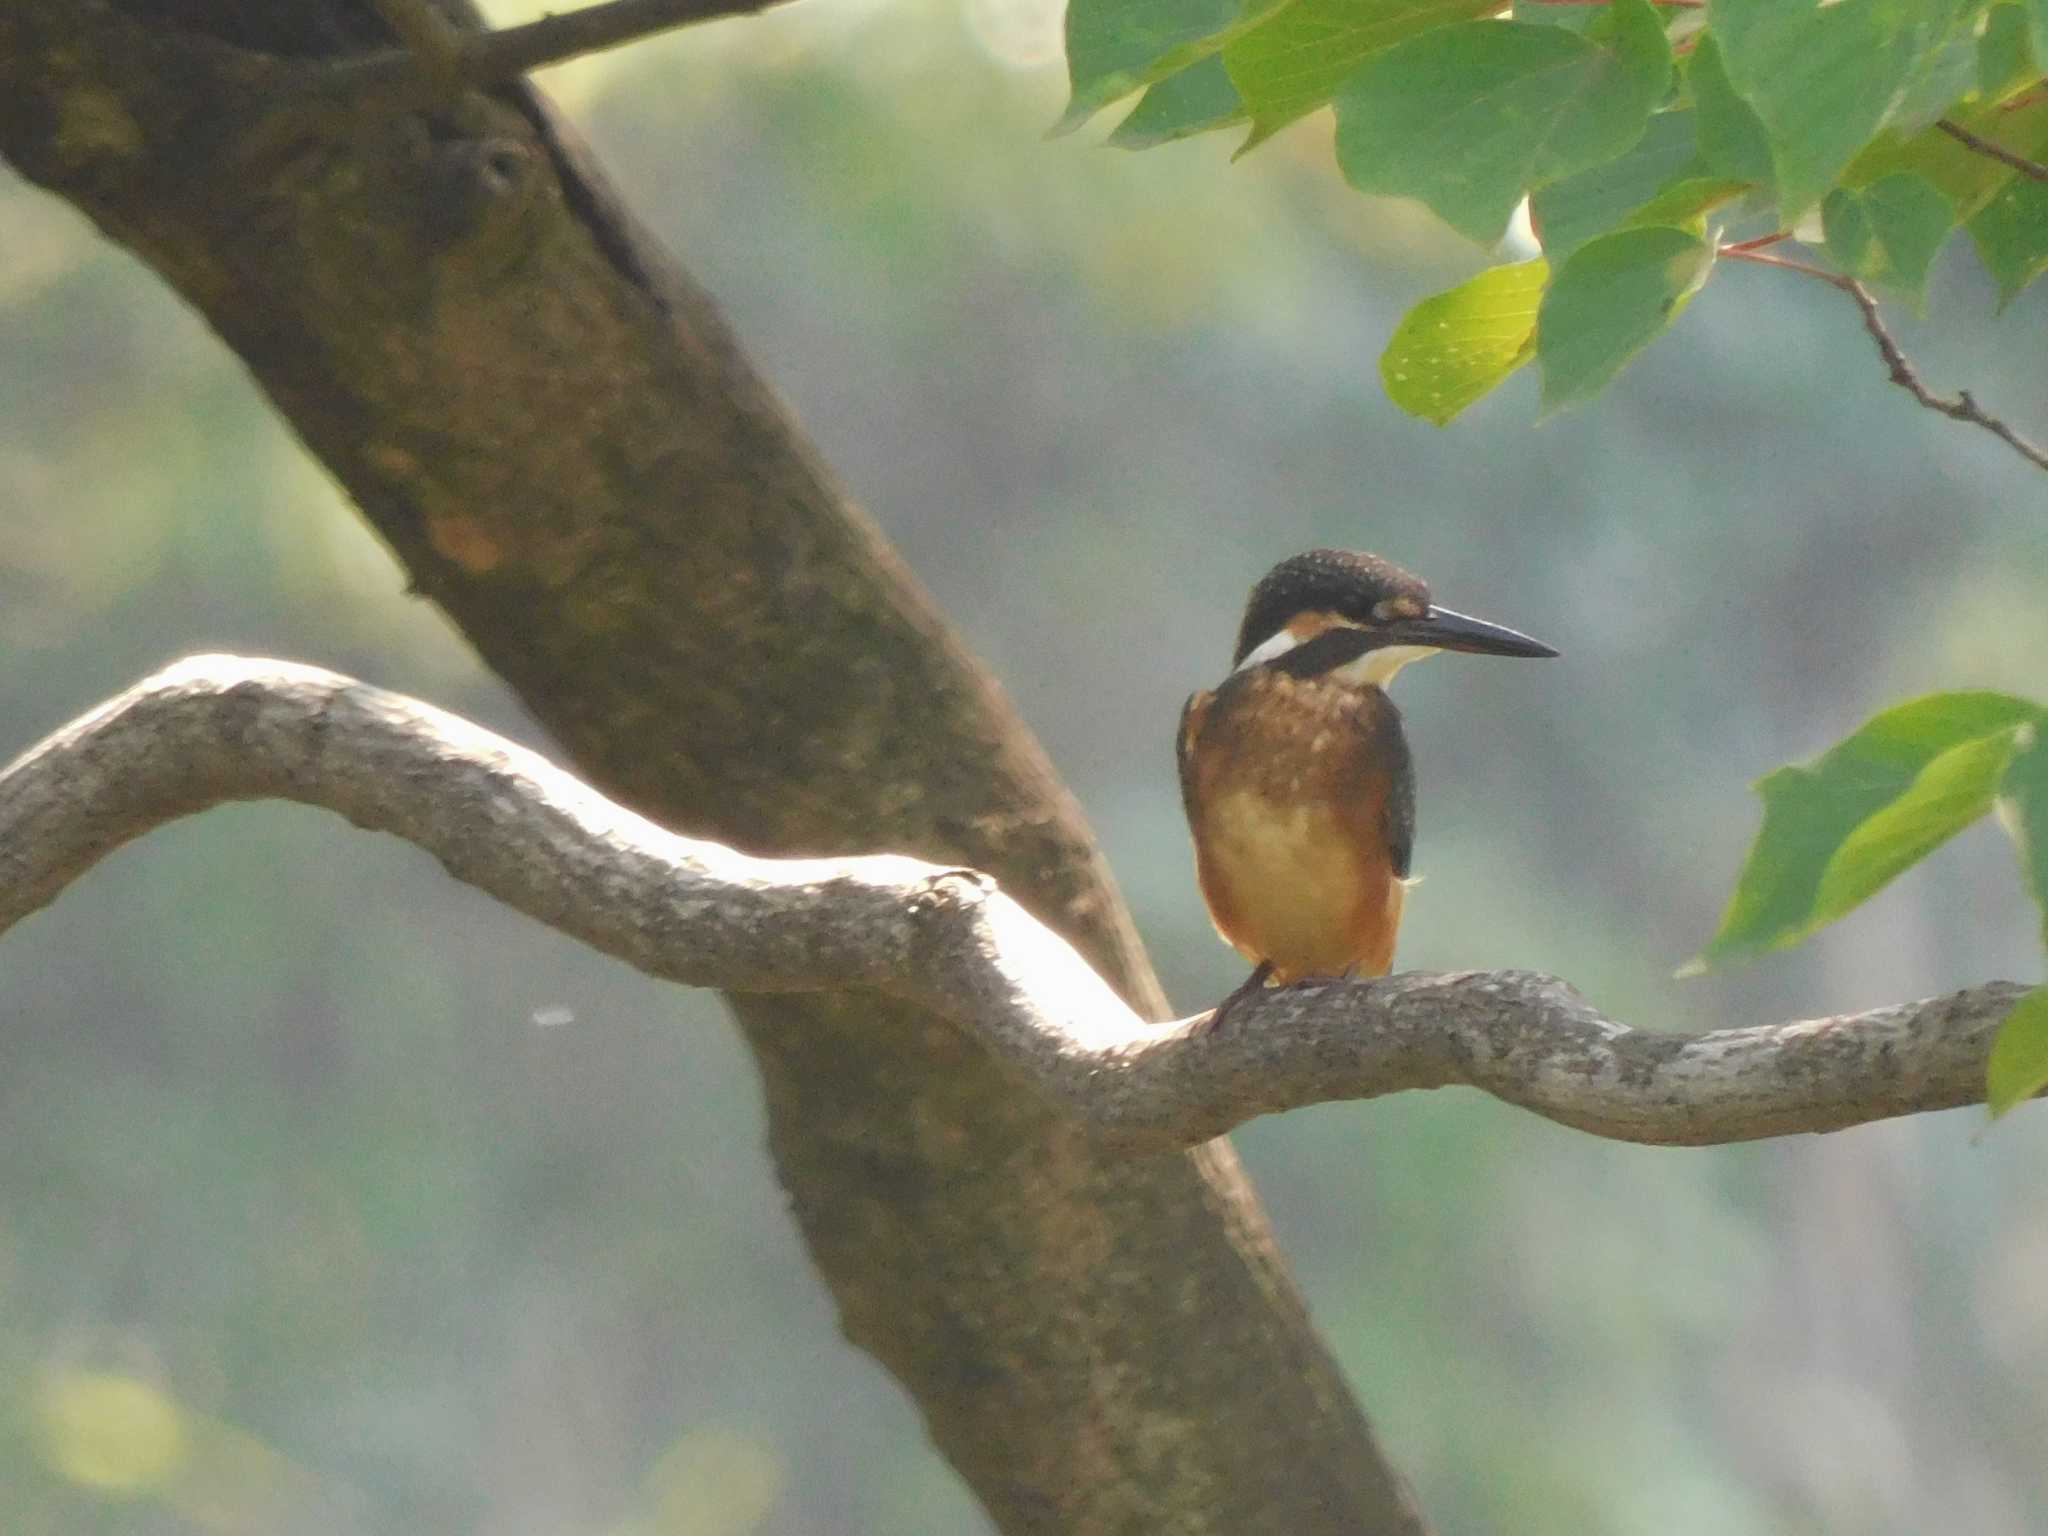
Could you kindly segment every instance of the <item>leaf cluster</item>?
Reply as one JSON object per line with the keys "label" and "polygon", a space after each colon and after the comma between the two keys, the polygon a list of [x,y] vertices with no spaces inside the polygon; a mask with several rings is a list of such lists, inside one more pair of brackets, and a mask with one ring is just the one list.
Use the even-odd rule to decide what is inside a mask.
{"label": "leaf cluster", "polygon": [[[1933,694],[1886,709],[1812,763],[1782,767],[1758,782],[1765,817],[1719,929],[1689,971],[1793,945],[1849,912],[1966,827],[1994,811],[2016,844],[2026,886],[2043,913],[2043,940],[2048,945],[2048,707],[1996,692],[1960,691]],[[1996,1115],[2048,1088],[2048,986],[2025,995],[2003,1026],[1989,1063],[1987,1100]]]}
{"label": "leaf cluster", "polygon": [[1512,0],[1071,0],[1067,20],[1071,128],[1114,101],[1142,92],[1110,142],[1136,149],[1211,130],[1243,127],[1245,151],[1324,105],[1335,109],[1337,164],[1360,191],[1416,198],[1474,241],[1498,243],[1525,198],[1542,259],[1494,267],[1411,310],[1381,360],[1388,394],[1407,411],[1442,425],[1533,358],[1540,367],[1546,412],[1586,400],[1672,323],[1727,255],[1794,238],[1821,247],[1839,274],[1921,303],[1931,263],[1959,229],[1966,232],[2007,302],[2048,267],[2048,182],[2031,173],[2048,152],[2048,0]]}

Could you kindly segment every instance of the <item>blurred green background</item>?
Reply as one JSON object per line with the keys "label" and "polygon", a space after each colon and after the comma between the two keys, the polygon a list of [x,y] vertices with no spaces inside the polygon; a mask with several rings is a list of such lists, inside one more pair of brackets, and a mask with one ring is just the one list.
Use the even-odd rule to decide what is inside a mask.
{"label": "blurred green background", "polygon": [[[1375,360],[1401,309],[1482,260],[1410,207],[1363,201],[1338,183],[1320,121],[1231,166],[1221,139],[1132,156],[1044,134],[1063,104],[1057,5],[1045,0],[820,0],[653,43],[545,77],[643,211],[722,300],[761,364],[1009,689],[1089,808],[1179,1007],[1204,1005],[1241,975],[1201,913],[1172,780],[1170,737],[1181,698],[1222,673],[1244,588],[1276,557],[1319,542],[1373,548],[1425,572],[1446,603],[1532,630],[1567,653],[1542,668],[1446,658],[1401,679],[1424,788],[1404,966],[1551,969],[1623,1019],[1687,1028],[1841,1011],[2040,970],[2039,939],[1999,832],[1986,824],[1809,948],[1723,977],[1669,979],[1710,933],[1757,818],[1746,782],[1915,690],[1986,684],[2048,697],[2048,495],[2038,471],[1892,389],[1843,297],[1779,272],[1729,270],[1600,404],[1537,428],[1527,377],[1445,432],[1402,417],[1380,395]],[[653,984],[493,906],[411,849],[298,808],[217,811],[125,850],[0,945],[0,1529],[36,1533],[447,1532],[676,1536],[988,1529],[889,1378],[840,1339],[764,1155],[755,1077],[712,997]],[[1319,1322],[1445,1532],[2020,1533],[2043,1529],[2048,1486],[2048,1112],[1959,1112],[1819,1139],[1696,1152],[1610,1146],[1457,1090],[1288,1115],[1238,1134]],[[0,179],[0,749],[11,752],[177,653],[223,646],[330,665],[540,740],[257,398],[235,361],[163,287],[52,198]],[[1990,284],[1959,251],[1902,337],[1936,387],[1964,386],[2036,433],[2048,427],[2042,291],[1994,317]]]}

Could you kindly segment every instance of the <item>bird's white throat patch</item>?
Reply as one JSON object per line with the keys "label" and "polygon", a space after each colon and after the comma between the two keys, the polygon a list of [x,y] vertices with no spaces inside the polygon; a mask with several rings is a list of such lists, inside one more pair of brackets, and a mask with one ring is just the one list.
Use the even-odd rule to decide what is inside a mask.
{"label": "bird's white throat patch", "polygon": [[[1376,648],[1333,670],[1331,675],[1347,683],[1386,687],[1400,670],[1408,664],[1438,654],[1439,648],[1430,646],[1398,645]],[[1240,672],[1273,661],[1303,643],[1304,638],[1283,627],[1248,653],[1235,669]]]}
{"label": "bird's white throat patch", "polygon": [[1349,683],[1362,683],[1385,689],[1401,669],[1409,664],[1438,654],[1440,648],[1429,646],[1402,645],[1381,647],[1367,652],[1354,661],[1334,669],[1334,675]]}

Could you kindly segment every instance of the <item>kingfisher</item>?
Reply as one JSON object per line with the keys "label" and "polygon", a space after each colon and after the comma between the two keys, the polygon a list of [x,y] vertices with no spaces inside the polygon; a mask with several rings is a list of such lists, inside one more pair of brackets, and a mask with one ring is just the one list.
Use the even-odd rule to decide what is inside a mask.
{"label": "kingfisher", "polygon": [[1384,559],[1362,552],[1318,548],[1280,562],[1252,587],[1238,633],[1231,672],[1217,688],[1190,696],[1181,714],[1177,742],[1180,783],[1204,900],[1218,933],[1255,967],[1211,1015],[1209,1028],[1258,988],[1310,979],[1385,975],[1390,968],[1410,869],[1416,808],[1412,761],[1398,711],[1385,690],[1403,666],[1445,650],[1519,657],[1555,657],[1559,652],[1525,634],[1437,606],[1425,581]]}

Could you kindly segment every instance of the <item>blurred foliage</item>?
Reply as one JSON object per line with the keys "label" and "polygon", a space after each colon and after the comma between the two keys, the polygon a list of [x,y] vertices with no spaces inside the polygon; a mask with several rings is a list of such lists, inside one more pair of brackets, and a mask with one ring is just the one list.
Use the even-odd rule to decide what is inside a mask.
{"label": "blurred foliage", "polygon": [[[1533,432],[1515,381],[1445,439],[1384,400],[1371,361],[1405,308],[1479,270],[1477,254],[1410,205],[1357,197],[1336,180],[1328,115],[1309,115],[1227,176],[1228,145],[1201,139],[1130,157],[1045,138],[1062,105],[1059,11],[1022,0],[837,0],[668,38],[547,76],[636,206],[723,301],[751,351],[1014,696],[1090,810],[1176,1000],[1195,1008],[1241,976],[1201,914],[1171,775],[1179,701],[1223,672],[1245,586],[1281,554],[1319,542],[1377,549],[1429,575],[1446,600],[1556,639],[1567,659],[1540,670],[1445,658],[1400,680],[1422,776],[1418,868],[1400,963],[1556,970],[1620,1017],[1694,1028],[1864,1007],[2034,968],[2041,940],[1988,826],[1793,952],[1677,987],[1668,972],[1714,924],[1753,826],[1743,781],[1843,737],[1879,698],[1957,686],[2048,696],[2048,522],[2033,472],[1886,386],[1848,307],[1819,285],[1711,283],[1625,386]],[[128,847],[0,945],[0,1528],[33,1536],[414,1531],[583,1536],[684,1528],[804,1535],[987,1528],[890,1380],[840,1339],[765,1158],[754,1070],[707,997],[655,985],[493,908],[414,851],[291,807],[215,811]],[[1238,1136],[1317,1318],[1432,1516],[1449,1531],[2020,1536],[2048,1501],[2047,1117],[2024,1110],[1980,1144],[1968,1111],[1822,1139],[1686,1153],[1605,1145],[1462,1093],[1336,1106],[1255,1124]],[[55,201],[0,181],[0,739],[19,747],[176,653],[220,646],[337,666],[546,745],[355,520],[224,351],[158,283]],[[2038,286],[1993,319],[1994,280],[1948,249],[1904,338],[1932,373],[2041,409]],[[181,1425],[185,1454],[169,1481],[119,1493],[66,1476],[42,1414],[51,1382],[132,1382]]]}
{"label": "blurred foliage", "polygon": [[[1718,931],[1684,974],[1701,974],[1708,965],[1798,943],[1853,910],[1971,824],[2000,808],[2021,856],[2024,885],[2042,911],[2044,940],[2048,940],[2048,881],[2042,878],[2041,846],[2048,823],[2048,782],[2038,741],[2048,722],[2048,708],[2009,695],[1979,691],[1934,694],[1885,710],[1809,765],[1780,768],[1758,782],[1766,813]],[[1987,1071],[1987,1102],[1996,1118],[2048,1086],[2048,988],[2028,994],[2016,1005],[1994,1045]]]}
{"label": "blurred foliage", "polygon": [[1440,425],[1534,356],[1542,367],[1546,410],[1576,403],[1598,391],[1669,324],[1711,272],[1722,232],[1706,215],[1725,206],[1746,237],[1734,252],[1791,237],[1819,241],[1840,272],[1920,302],[1933,259],[1965,227],[2005,304],[2048,266],[2048,184],[1957,139],[1943,121],[2035,162],[2048,152],[2048,30],[2038,0],[1806,0],[1144,0],[1070,0],[1066,24],[1071,127],[1131,91],[1146,91],[1131,117],[1145,126],[1117,140],[1134,149],[1250,122],[1241,153],[1317,107],[1334,107],[1340,171],[1361,192],[1414,197],[1475,242],[1495,245],[1524,197],[1555,283],[1530,326],[1536,345],[1434,354],[1405,349],[1396,403]]}
{"label": "blurred foliage", "polygon": [[1994,1045],[1987,1069],[1989,1107],[1994,1116],[2003,1115],[2048,1088],[2048,986],[2025,993],[2007,1018]]}
{"label": "blurred foliage", "polygon": [[114,1496],[130,1496],[163,1486],[175,1476],[187,1456],[185,1424],[175,1405],[149,1384],[129,1377],[89,1372],[56,1372],[41,1386],[34,1406],[44,1460],[53,1472],[72,1483]]}
{"label": "blurred foliage", "polygon": [[1810,765],[1781,768],[1758,782],[1765,805],[1765,821],[1742,871],[1730,907],[1701,959],[1712,962],[1794,944],[1852,910],[1921,859],[1990,811],[2007,785],[2007,771],[2020,747],[2031,742],[2048,712],[2024,699],[1982,691],[1931,695],[1885,710]]}

